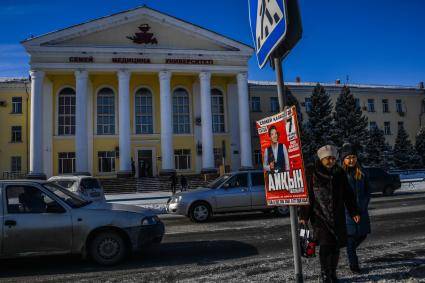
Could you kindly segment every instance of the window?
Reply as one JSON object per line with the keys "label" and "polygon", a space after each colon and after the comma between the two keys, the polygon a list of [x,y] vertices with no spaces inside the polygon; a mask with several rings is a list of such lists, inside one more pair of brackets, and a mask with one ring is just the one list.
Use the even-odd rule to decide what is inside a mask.
{"label": "window", "polygon": [[226,182],[225,187],[226,188],[232,188],[243,187],[247,187],[248,184],[247,179],[247,173],[242,173],[244,174],[239,174],[234,176],[229,180]]}
{"label": "window", "polygon": [[397,113],[402,113],[404,112],[402,108],[402,103],[401,99],[397,99],[396,102],[396,109]]}
{"label": "window", "polygon": [[12,156],[11,159],[11,172],[13,173],[17,173],[21,172],[22,168],[21,167],[21,156]]}
{"label": "window", "polygon": [[59,169],[59,174],[71,174],[75,172],[75,152],[60,152],[58,153]]}
{"label": "window", "polygon": [[189,99],[189,94],[184,88],[179,88],[174,91],[173,96],[173,131],[177,134],[190,133],[190,122]]}
{"label": "window", "polygon": [[369,123],[369,130],[371,130],[377,127],[377,126],[376,122],[372,121],[370,122]]}
{"label": "window", "polygon": [[270,97],[270,112],[274,113],[278,113],[279,111],[279,105],[278,98],[276,97]]}
{"label": "window", "polygon": [[30,186],[8,186],[6,194],[7,194],[7,205],[8,213],[12,214],[23,213],[46,213],[49,206],[54,207],[61,207],[59,204],[37,188]]}
{"label": "window", "polygon": [[251,176],[252,186],[260,186],[264,187],[265,183],[264,178],[264,173],[251,173]]}
{"label": "window", "polygon": [[191,167],[191,153],[190,149],[176,149],[178,150],[174,150],[175,166],[176,169],[179,170],[189,170]]}
{"label": "window", "polygon": [[355,105],[358,110],[360,107],[360,99],[359,98],[355,98]]}
{"label": "window", "polygon": [[22,127],[20,126],[12,126],[11,131],[11,142],[22,142]]}
{"label": "window", "polygon": [[224,99],[223,95],[221,91],[217,89],[212,89],[211,92],[212,120],[213,132],[216,133],[224,133],[225,131],[224,114]]}
{"label": "window", "polygon": [[389,111],[388,99],[383,99],[382,102],[383,111],[384,113],[388,113]]}
{"label": "window", "polygon": [[398,124],[398,128],[399,130],[402,126],[404,129],[404,122],[403,121],[399,121]]}
{"label": "window", "polygon": [[102,88],[97,95],[97,135],[111,135],[115,134],[115,96],[114,91],[110,88]]}
{"label": "window", "polygon": [[374,99],[368,99],[368,112],[375,112],[374,101]]}
{"label": "window", "polygon": [[390,122],[384,122],[384,135],[391,135],[391,131]]}
{"label": "window", "polygon": [[312,110],[312,106],[311,97],[306,97],[305,100],[305,110],[306,112],[310,112]]}
{"label": "window", "polygon": [[260,97],[251,97],[251,111],[256,112],[261,112],[261,106]]}
{"label": "window", "polygon": [[60,91],[59,95],[58,112],[58,135],[62,136],[69,135],[75,135],[75,108],[76,102],[75,91],[71,88],[65,88]]}
{"label": "window", "polygon": [[135,115],[136,121],[135,125],[136,129],[136,134],[141,134],[145,133],[149,134],[153,133],[153,120],[152,94],[150,90],[146,88],[141,88],[136,92],[135,97]]}
{"label": "window", "polygon": [[12,97],[12,113],[22,113],[22,97]]}
{"label": "window", "polygon": [[98,171],[102,173],[106,173],[115,172],[115,151],[99,151],[98,154]]}

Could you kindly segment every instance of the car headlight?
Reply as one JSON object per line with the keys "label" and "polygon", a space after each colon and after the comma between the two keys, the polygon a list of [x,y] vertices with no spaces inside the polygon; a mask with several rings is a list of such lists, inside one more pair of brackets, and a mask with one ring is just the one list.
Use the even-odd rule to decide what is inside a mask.
{"label": "car headlight", "polygon": [[142,223],[141,221],[142,226],[150,225],[154,225],[156,224],[161,220],[157,217],[159,216],[153,215],[155,216],[148,216],[142,219]]}
{"label": "car headlight", "polygon": [[171,197],[169,204],[170,202],[170,204],[175,203],[179,203],[181,201],[182,197],[183,196],[178,196],[174,197],[175,196]]}

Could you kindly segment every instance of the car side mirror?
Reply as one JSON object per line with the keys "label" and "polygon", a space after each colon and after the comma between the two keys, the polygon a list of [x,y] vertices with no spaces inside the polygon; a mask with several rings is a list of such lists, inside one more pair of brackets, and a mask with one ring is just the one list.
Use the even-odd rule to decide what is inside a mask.
{"label": "car side mirror", "polygon": [[230,186],[230,184],[228,183],[224,183],[226,184],[223,184],[222,189],[223,187],[226,191]]}
{"label": "car side mirror", "polygon": [[47,204],[46,211],[48,213],[65,213],[66,211],[63,207],[56,202],[52,202],[52,203]]}

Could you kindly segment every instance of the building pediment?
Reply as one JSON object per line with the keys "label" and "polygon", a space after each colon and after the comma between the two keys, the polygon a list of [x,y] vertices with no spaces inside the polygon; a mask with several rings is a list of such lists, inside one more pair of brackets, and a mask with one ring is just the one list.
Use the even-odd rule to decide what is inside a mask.
{"label": "building pediment", "polygon": [[170,50],[197,51],[201,54],[205,52],[217,52],[222,53],[227,51],[245,56],[250,56],[254,50],[249,46],[195,25],[143,6],[135,9],[105,17],[24,41],[23,44],[29,53],[33,51],[46,52],[82,51],[95,48],[112,51],[125,49],[137,52],[148,52],[152,50]]}

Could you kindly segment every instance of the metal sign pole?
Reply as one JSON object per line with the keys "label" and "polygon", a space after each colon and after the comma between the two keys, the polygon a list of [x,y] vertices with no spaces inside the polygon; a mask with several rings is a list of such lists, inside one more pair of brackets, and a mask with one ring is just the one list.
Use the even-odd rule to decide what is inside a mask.
{"label": "metal sign pole", "polygon": [[[295,275],[297,283],[301,283],[303,282],[301,258],[299,242],[297,211],[296,206],[289,206],[290,210],[291,231],[292,237],[292,242],[294,259]],[[276,78],[280,111],[283,111],[286,105],[286,96],[284,90],[284,84],[282,66],[280,57],[273,57],[273,62],[276,74]]]}

